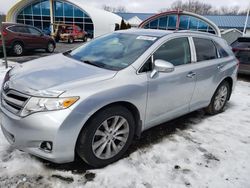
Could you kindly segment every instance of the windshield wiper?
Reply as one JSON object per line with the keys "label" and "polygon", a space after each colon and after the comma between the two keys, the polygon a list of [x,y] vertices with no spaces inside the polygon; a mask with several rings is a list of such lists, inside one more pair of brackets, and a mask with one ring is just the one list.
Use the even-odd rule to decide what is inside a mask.
{"label": "windshield wiper", "polygon": [[105,68],[105,65],[100,63],[97,64],[97,63],[91,61],[85,60],[83,60],[81,61],[87,64],[95,66],[101,68]]}
{"label": "windshield wiper", "polygon": [[70,57],[73,55],[69,54],[73,51],[71,50],[64,52],[63,55]]}

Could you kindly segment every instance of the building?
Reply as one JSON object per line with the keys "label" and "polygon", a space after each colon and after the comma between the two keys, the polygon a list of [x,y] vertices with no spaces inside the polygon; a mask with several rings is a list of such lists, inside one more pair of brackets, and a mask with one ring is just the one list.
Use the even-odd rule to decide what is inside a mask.
{"label": "building", "polygon": [[[244,27],[246,18],[246,16],[242,15],[204,15],[202,16],[211,22],[212,22],[219,28],[221,32],[225,32],[227,30],[232,29],[236,29],[242,32],[243,32]],[[120,16],[124,19],[129,22],[131,20],[136,17],[138,24],[139,22],[141,23],[137,25],[137,27],[144,21],[152,17],[157,15],[161,15],[162,14],[146,13],[115,13]],[[248,19],[248,21],[246,33],[249,34],[250,34],[250,19]],[[140,21],[137,20],[140,19]],[[237,32],[236,32],[237,34],[239,33]]]}
{"label": "building", "polygon": [[220,30],[215,23],[200,15],[189,12],[183,11],[167,11],[169,12],[164,12],[150,17],[142,22],[139,26],[140,28],[151,29],[175,30],[192,30],[206,32],[214,34],[221,36]]}
{"label": "building", "polygon": [[21,0],[11,8],[7,14],[6,21],[9,22],[14,22],[26,24],[34,26],[39,28],[45,31],[49,31],[53,30],[53,24],[57,23],[74,24],[80,26],[84,30],[91,34],[95,37],[111,32],[115,30],[115,25],[121,23],[122,18],[115,14],[99,9],[88,6],[84,3],[80,3],[79,1],[71,0]]}

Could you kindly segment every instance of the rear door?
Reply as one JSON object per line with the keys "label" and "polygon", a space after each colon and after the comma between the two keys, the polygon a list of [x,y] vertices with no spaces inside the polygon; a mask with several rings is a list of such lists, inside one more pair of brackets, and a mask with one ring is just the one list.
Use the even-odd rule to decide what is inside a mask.
{"label": "rear door", "polygon": [[27,27],[23,26],[14,26],[9,29],[13,32],[14,32],[13,42],[14,41],[22,41],[24,43],[24,47],[27,48],[31,48],[32,46],[31,47],[32,39],[30,38],[29,29],[28,31]]}
{"label": "rear door", "polygon": [[[190,105],[190,110],[192,111],[204,107],[209,104],[214,92],[220,81],[223,76],[223,72],[227,62],[225,59],[227,55],[225,51],[221,48],[222,52],[218,52],[216,45],[217,45],[212,39],[204,38],[193,37],[193,43],[196,54],[196,60],[194,70],[196,73],[197,80],[195,90]],[[226,56],[222,57],[219,56]]]}

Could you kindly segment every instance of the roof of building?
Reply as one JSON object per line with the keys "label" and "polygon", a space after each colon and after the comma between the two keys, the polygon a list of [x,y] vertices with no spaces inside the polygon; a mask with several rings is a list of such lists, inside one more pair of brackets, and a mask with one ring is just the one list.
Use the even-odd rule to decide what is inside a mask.
{"label": "roof of building", "polygon": [[[94,26],[94,37],[96,37],[110,32],[115,30],[115,24],[117,23],[121,23],[122,18],[116,14],[97,8],[95,8],[86,4],[87,3],[80,2],[76,0],[64,0],[64,1],[72,4],[78,7],[88,14],[93,22]],[[21,0],[12,6],[12,8],[8,11],[6,19],[9,22],[14,22],[17,20],[15,20],[20,9],[21,9],[32,3],[37,2],[36,0]]]}
{"label": "roof of building", "polygon": [[125,13],[117,12],[116,14],[123,18],[124,20],[128,20],[136,16],[143,21],[144,20],[145,20],[154,15],[156,14],[154,13]]}
{"label": "roof of building", "polygon": [[[217,25],[222,28],[244,28],[245,23],[246,19],[246,16],[234,15],[205,15],[205,17],[209,19],[215,23]],[[247,29],[248,28],[250,28],[250,19],[248,19]]]}
{"label": "roof of building", "polygon": [[[202,15],[206,18],[210,20],[216,24],[219,28],[234,28],[243,29],[245,24],[246,16],[238,15]],[[143,21],[155,15],[157,13],[119,13],[119,12],[115,14],[117,14],[123,18],[123,19],[128,20],[136,16]],[[248,20],[247,28],[250,28],[250,17]]]}

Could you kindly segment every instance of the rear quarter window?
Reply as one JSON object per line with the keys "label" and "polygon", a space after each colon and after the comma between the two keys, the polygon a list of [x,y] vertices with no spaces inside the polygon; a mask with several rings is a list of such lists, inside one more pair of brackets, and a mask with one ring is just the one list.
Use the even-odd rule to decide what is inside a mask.
{"label": "rear quarter window", "polygon": [[209,60],[216,59],[218,58],[217,50],[212,40],[208,39],[198,38],[193,38],[193,39],[195,46],[196,51],[197,61],[198,62]]}
{"label": "rear quarter window", "polygon": [[9,27],[8,29],[13,32],[24,33],[29,33],[29,29],[28,31],[27,27],[23,26],[11,26],[13,27]]}
{"label": "rear quarter window", "polygon": [[221,45],[216,42],[214,42],[215,45],[217,49],[219,55],[219,59],[220,58],[228,57],[229,55]]}

